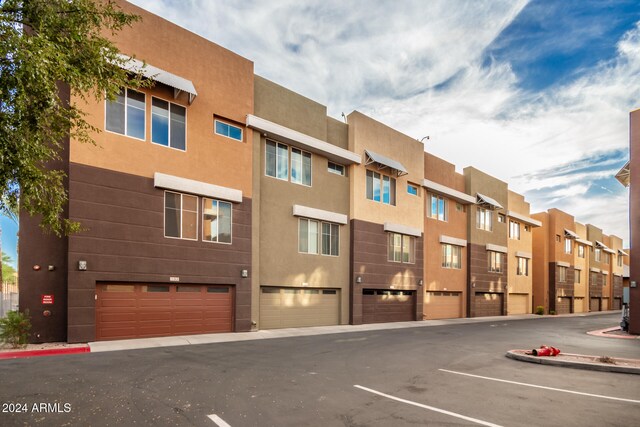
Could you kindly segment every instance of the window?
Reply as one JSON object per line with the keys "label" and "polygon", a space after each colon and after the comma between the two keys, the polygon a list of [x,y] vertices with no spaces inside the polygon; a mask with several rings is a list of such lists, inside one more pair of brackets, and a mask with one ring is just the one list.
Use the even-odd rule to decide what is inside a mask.
{"label": "window", "polygon": [[193,240],[197,240],[198,204],[198,198],[195,196],[165,191],[165,237],[179,238]]}
{"label": "window", "polygon": [[560,242],[561,240],[561,239],[560,235],[556,235],[556,242]]}
{"label": "window", "polygon": [[565,238],[565,253],[568,254],[572,254],[572,240],[567,238]]}
{"label": "window", "polygon": [[411,195],[417,196],[418,194],[418,187],[415,185],[411,184],[407,184],[407,193]]}
{"label": "window", "polygon": [[566,282],[567,267],[561,266],[558,267],[559,271],[559,275],[558,282]]}
{"label": "window", "polygon": [[442,244],[442,267],[444,268],[461,269],[461,247],[449,244]]}
{"label": "window", "polygon": [[460,203],[456,203],[456,211],[461,212],[465,212],[465,206]]}
{"label": "window", "polygon": [[427,210],[428,214],[428,217],[440,220],[441,221],[447,221],[448,219],[447,199],[441,196],[430,194],[428,200],[429,205]]}
{"label": "window", "polygon": [[172,103],[156,98],[152,98],[152,142],[161,145],[181,150],[186,150],[186,108],[177,104]]}
{"label": "window", "polygon": [[477,208],[477,216],[476,221],[477,221],[476,225],[478,229],[480,229],[488,231],[492,231],[492,211],[482,208]]}
{"label": "window", "polygon": [[601,254],[602,252],[600,248],[595,248],[595,252],[594,255],[596,263],[601,261]]}
{"label": "window", "polygon": [[502,253],[493,251],[488,251],[488,271],[490,272],[501,273],[503,270],[503,259],[504,255]]}
{"label": "window", "polygon": [[232,243],[232,207],[231,203],[205,198],[203,198],[203,241],[222,243]]}
{"label": "window", "polygon": [[623,267],[623,259],[621,255],[618,255],[617,258],[617,266],[619,267]]}
{"label": "window", "polygon": [[584,245],[578,245],[578,257],[583,258],[585,258],[585,249]]}
{"label": "window", "polygon": [[575,276],[574,274],[575,284],[580,284],[581,282],[581,271],[579,270],[575,270]]}
{"label": "window", "polygon": [[328,172],[338,175],[344,176],[345,174],[345,167],[342,165],[337,164],[329,161],[328,164]]}
{"label": "window", "polygon": [[145,113],[146,107],[145,94],[129,89],[123,88],[114,101],[106,101],[106,130],[140,139],[145,139]]}
{"label": "window", "polygon": [[606,252],[602,253],[602,262],[605,264],[609,264],[610,260],[610,254]]}
{"label": "window", "polygon": [[530,232],[531,231],[531,227],[529,225],[525,225],[524,228],[526,232]]}
{"label": "window", "polygon": [[311,186],[311,153],[310,153],[291,147],[291,182],[307,186]]}
{"label": "window", "polygon": [[267,176],[271,176],[283,180],[291,180],[291,182],[307,186],[311,186],[311,153],[306,152],[296,148],[291,147],[291,175],[289,178],[289,146],[272,141],[266,141],[266,163],[265,172]]}
{"label": "window", "polygon": [[510,221],[509,224],[509,235],[511,239],[520,240],[520,225],[519,223],[514,221]]}
{"label": "window", "polygon": [[367,199],[391,205],[396,205],[396,180],[388,176],[380,174],[370,170],[366,170],[366,195]]}
{"label": "window", "polygon": [[239,141],[243,141],[243,133],[242,128],[230,124],[219,120],[214,120],[214,131],[216,134],[224,136]]}
{"label": "window", "polygon": [[498,214],[498,222],[501,223],[505,223],[506,221],[506,216],[503,214]]}
{"label": "window", "polygon": [[392,262],[411,263],[415,263],[415,239],[411,236],[394,233],[389,233],[388,260]]}
{"label": "window", "polygon": [[331,256],[339,256],[339,225],[331,223],[324,222],[303,218],[299,218],[299,252],[310,254],[319,254]]}
{"label": "window", "polygon": [[517,257],[518,264],[517,265],[517,275],[526,276],[528,276],[528,261],[530,261],[526,258],[521,257]]}

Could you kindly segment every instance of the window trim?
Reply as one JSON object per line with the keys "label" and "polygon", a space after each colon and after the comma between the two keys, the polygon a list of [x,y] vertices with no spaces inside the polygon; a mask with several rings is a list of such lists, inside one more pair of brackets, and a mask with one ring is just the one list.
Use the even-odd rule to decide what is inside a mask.
{"label": "window trim", "polygon": [[[265,176],[310,188],[313,186],[313,153],[310,152],[297,147],[291,146],[273,139],[266,139],[265,142],[264,158]],[[310,183],[298,182],[292,180],[292,166],[293,162],[292,153],[293,148],[299,151],[303,160],[305,154],[309,154],[310,178]],[[286,147],[287,151],[287,176],[286,178],[278,176],[278,146]],[[275,168],[275,175],[268,175],[268,162],[267,149],[270,143],[275,144],[275,157],[276,161]],[[303,171],[304,167],[304,160],[301,164]]]}
{"label": "window trim", "polygon": [[[304,217],[298,217],[297,246],[297,250],[299,254],[310,255],[317,255],[336,258],[340,257],[340,224],[328,221],[324,221],[312,218]],[[302,221],[310,222],[314,222],[318,224],[317,243],[318,252],[304,252],[300,250],[300,225]],[[335,255],[331,254],[331,238],[332,234],[330,234],[330,248],[328,254],[323,253],[323,225],[325,224],[329,225],[331,231],[332,226],[337,226],[337,235],[338,239],[337,246],[337,254]],[[310,241],[308,227],[307,234],[308,242]]]}
{"label": "window trim", "polygon": [[[164,190],[163,219],[163,230],[164,238],[165,238],[194,241],[199,241],[198,237],[199,221],[200,212],[199,209],[200,205],[199,201],[199,197],[195,195],[168,190]],[[180,237],[170,236],[166,236],[166,197],[167,193],[177,194],[180,195]],[[196,197],[196,231],[194,239],[182,237],[183,232],[182,228],[183,216],[183,198],[185,195],[191,197]]]}
{"label": "window trim", "polygon": [[[124,87],[125,93],[124,97],[125,101],[124,122],[124,133],[117,132],[107,129],[107,107],[109,102],[113,102],[105,98],[104,117],[104,128],[105,132],[130,138],[140,141],[146,141],[147,131],[147,93]],[[127,94],[129,90],[140,93],[145,96],[144,121],[144,138],[139,138],[135,136],[131,136],[127,134],[127,126],[128,120],[127,116],[128,100]]]}
{"label": "window trim", "polygon": [[[217,118],[214,115],[214,134],[230,139],[237,142],[244,142],[244,130],[242,127],[234,125],[227,121]],[[227,135],[218,132],[217,130],[217,126],[216,126],[218,122],[226,125],[240,130],[241,135],[240,139],[237,139]]]}
{"label": "window trim", "polygon": [[[494,251],[490,250],[487,250],[488,258],[488,266],[487,268],[489,273],[495,273],[500,274],[504,273],[504,269],[503,264],[504,266],[505,255],[501,252]],[[499,267],[494,269],[492,267],[493,264],[498,265],[497,258],[496,262],[492,262],[494,257],[499,257]]]}
{"label": "window trim", "polygon": [[562,266],[558,266],[558,278],[557,282],[560,283],[566,283],[567,279],[567,277],[568,267]]}
{"label": "window trim", "polygon": [[[520,223],[516,221],[510,219],[509,222],[509,238],[513,240],[520,240],[521,238],[521,230]],[[516,234],[513,230],[517,230]]]}
{"label": "window trim", "polygon": [[[419,188],[418,186],[411,183],[407,183],[407,194],[410,194],[408,195],[419,197]],[[410,191],[410,189],[412,189],[416,191],[414,192]]]}
{"label": "window trim", "polygon": [[[493,211],[481,207],[477,207],[476,212],[476,227],[477,229],[489,232],[493,232]],[[489,227],[487,230],[487,220],[486,222],[487,216],[489,219]],[[478,221],[482,217],[484,221]]]}
{"label": "window trim", "polygon": [[[346,168],[344,165],[337,163],[333,162],[329,160],[327,166],[327,171],[332,174],[340,176],[346,176]],[[332,170],[331,165],[333,165],[342,169],[342,172],[338,172],[338,170],[334,168]]]}
{"label": "window trim", "polygon": [[[428,218],[444,222],[448,222],[449,213],[448,215],[449,207],[449,199],[441,195],[433,193],[428,193],[427,202],[428,203],[427,216]],[[433,205],[432,199],[436,199],[436,212],[434,217],[432,209]],[[442,202],[443,209],[442,216],[442,220],[440,217],[440,202]]]}
{"label": "window trim", "polygon": [[[371,201],[388,206],[397,206],[397,181],[394,177],[369,169],[365,169],[365,199]],[[389,186],[389,204],[384,201],[385,178],[386,178]],[[369,174],[371,172],[372,188],[372,198],[368,198],[367,185]],[[374,190],[376,180],[380,189],[379,201],[375,199],[375,194]],[[375,178],[377,174],[378,178]]]}
{"label": "window trim", "polygon": [[573,246],[572,239],[566,238],[565,236],[565,244],[564,253],[569,255],[573,254]]}
{"label": "window trim", "polygon": [[[151,120],[150,127],[150,141],[154,146],[158,146],[171,149],[180,152],[186,153],[188,148],[188,132],[187,125],[188,121],[187,117],[188,115],[188,108],[178,103],[172,102],[157,96],[152,95],[150,116]],[[168,145],[164,145],[153,141],[153,98],[169,103],[169,110],[168,141]],[[171,146],[171,104],[173,104],[184,108],[185,112],[185,129],[184,133],[185,137],[185,149],[176,148]]]}
{"label": "window trim", "polygon": [[[289,146],[289,150],[288,154],[289,160],[289,182],[307,187],[312,187],[313,181],[313,154],[297,147]],[[310,180],[309,184],[304,183],[301,179],[301,182],[293,181],[292,170],[293,172],[293,150],[297,150],[300,152],[301,164],[300,162],[301,170],[301,176],[304,176],[304,154],[309,154],[309,162],[310,172],[309,174]]]}
{"label": "window trim", "polygon": [[[517,261],[516,268],[516,275],[519,276],[523,276],[528,277],[529,275],[529,259],[524,257],[516,257]],[[524,262],[524,275],[521,266],[521,262]]]}
{"label": "window trim", "polygon": [[[221,200],[209,197],[205,197],[201,197],[202,201],[202,233],[201,237],[203,242],[215,244],[219,244],[232,245],[233,243],[233,203],[229,202],[230,201]],[[220,209],[219,206],[220,203],[225,203],[229,205],[231,214],[230,219],[230,242],[224,242],[216,241],[205,239],[204,219],[205,211],[205,200],[215,200],[218,204],[218,213]]]}
{"label": "window trim", "polygon": [[[336,257],[340,257],[340,224],[325,221],[321,221],[320,224],[319,237],[320,243],[319,248],[320,246],[320,256]],[[330,233],[329,236],[329,253],[324,254],[323,233],[323,229],[325,224],[329,226]],[[337,250],[335,255],[331,253],[332,245],[332,239],[333,235],[331,231],[334,225],[337,230],[337,236],[338,240],[337,245]]]}
{"label": "window trim", "polygon": [[[416,264],[416,237],[411,235],[393,232],[388,232],[387,241],[387,261],[398,264]],[[393,254],[390,250],[392,246],[392,241],[396,235],[400,237],[400,260],[396,261],[392,256]],[[410,250],[408,254],[409,256],[409,260],[403,262],[405,242],[405,237],[409,238]]]}
{"label": "window trim", "polygon": [[[447,243],[441,243],[442,251],[442,257],[441,268],[456,270],[462,270],[462,247],[455,245]],[[446,248],[451,246],[451,261],[447,267],[447,255]],[[454,251],[459,251],[458,256],[458,266],[453,262],[454,256]]]}

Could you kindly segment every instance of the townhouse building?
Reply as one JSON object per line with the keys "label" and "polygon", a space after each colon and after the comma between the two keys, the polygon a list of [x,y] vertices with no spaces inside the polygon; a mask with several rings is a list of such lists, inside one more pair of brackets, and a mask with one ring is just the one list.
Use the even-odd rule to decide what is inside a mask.
{"label": "townhouse building", "polygon": [[541,222],[530,217],[530,205],[525,200],[524,196],[509,190],[508,195],[508,204],[507,217],[509,229],[507,260],[508,271],[507,314],[525,314],[532,313],[533,309],[532,305],[533,281],[532,261],[533,257],[533,236],[532,229],[541,226]]}
{"label": "townhouse building", "polygon": [[350,166],[361,164],[361,156],[349,151],[348,125],[327,116],[326,107],[256,75],[254,82],[255,100],[254,113],[247,118],[247,124],[253,132],[253,208],[252,317],[258,329],[344,324],[349,322],[350,262],[349,184]]}
{"label": "townhouse building", "polygon": [[347,116],[349,131],[349,150],[361,156],[364,161],[359,165],[355,164],[349,169],[351,246],[350,282],[351,288],[350,323],[355,324],[397,321],[421,320],[423,316],[423,248],[424,206],[422,185],[424,172],[424,148],[423,144],[355,110]]}
{"label": "townhouse building", "polygon": [[610,235],[609,238],[610,249],[614,252],[611,256],[610,270],[611,284],[611,293],[610,297],[611,305],[611,309],[616,310],[620,310],[622,307],[623,285],[624,262],[624,258],[629,255],[623,250],[623,243],[622,239],[614,235]]}
{"label": "townhouse building", "polygon": [[589,260],[589,283],[590,305],[590,311],[605,311],[610,309],[611,305],[611,284],[610,269],[611,259],[615,252],[609,248],[609,236],[604,235],[601,229],[591,224],[586,224],[588,240],[594,243]]}
{"label": "townhouse building", "polygon": [[506,295],[508,280],[508,226],[507,221],[508,187],[506,183],[491,176],[473,167],[466,167],[464,171],[466,193],[476,198],[476,203],[468,206],[467,213],[468,260],[467,275],[468,293],[467,297],[468,309],[466,314],[470,317],[507,315],[507,299]]}
{"label": "townhouse building", "polygon": [[425,194],[424,237],[424,304],[423,315],[425,319],[434,319],[466,317],[467,309],[467,270],[468,266],[467,233],[467,210],[477,199],[465,193],[465,180],[463,175],[456,172],[454,165],[429,153],[424,153],[424,177],[423,186]]}
{"label": "townhouse building", "polygon": [[578,222],[574,222],[575,233],[578,237],[574,239],[575,242],[573,250],[574,254],[573,262],[574,272],[574,290],[573,313],[589,312],[588,276],[589,267],[588,260],[588,254],[594,244],[586,239],[587,235],[586,226]]}
{"label": "townhouse building", "polygon": [[[54,341],[85,342],[99,340],[249,330],[251,325],[251,279],[247,277],[251,261],[252,159],[253,134],[245,131],[245,118],[253,112],[253,62],[128,3],[119,2],[124,10],[142,17],[133,27],[122,29],[115,41],[122,54],[138,58],[127,63],[127,68],[141,70],[156,82],[150,89],[122,89],[116,100],[84,104],[88,122],[102,131],[94,135],[96,146],[67,139],[60,167],[67,173],[68,207],[65,217],[81,223],[83,231],[61,238],[42,234],[37,220],[22,213],[20,223],[22,283],[20,309],[30,309],[35,342]],[[70,102],[80,102],[65,88],[62,93]]]}

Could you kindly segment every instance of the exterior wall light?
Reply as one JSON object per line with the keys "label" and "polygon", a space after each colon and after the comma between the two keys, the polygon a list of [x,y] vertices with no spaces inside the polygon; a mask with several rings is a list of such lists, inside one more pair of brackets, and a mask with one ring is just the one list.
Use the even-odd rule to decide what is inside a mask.
{"label": "exterior wall light", "polygon": [[244,278],[248,278],[248,271],[247,269],[243,269],[242,271],[241,269],[241,277]]}
{"label": "exterior wall light", "polygon": [[418,282],[418,286],[422,286],[423,284],[423,279],[420,279]]}
{"label": "exterior wall light", "polygon": [[79,260],[78,263],[78,270],[81,271],[86,271],[87,269],[87,261],[85,260]]}
{"label": "exterior wall light", "polygon": [[362,283],[362,278],[361,276],[357,276],[356,279],[356,283]]}

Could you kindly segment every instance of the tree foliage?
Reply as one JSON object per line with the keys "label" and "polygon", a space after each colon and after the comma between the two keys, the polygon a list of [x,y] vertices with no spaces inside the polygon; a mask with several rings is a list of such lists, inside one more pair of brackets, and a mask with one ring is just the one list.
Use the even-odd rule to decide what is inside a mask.
{"label": "tree foliage", "polygon": [[9,255],[3,253],[1,256],[2,272],[0,277],[3,282],[11,282],[15,283],[16,277],[16,271],[12,264],[13,261]]}
{"label": "tree foliage", "polygon": [[64,140],[68,137],[84,143],[93,143],[91,133],[100,131],[85,121],[85,114],[76,102],[68,103],[61,94],[60,88],[68,87],[73,98],[81,101],[113,99],[122,86],[137,87],[149,84],[141,75],[132,75],[122,68],[124,60],[111,40],[117,32],[138,20],[139,16],[124,13],[114,1],[74,0],[0,0],[0,183],[2,190],[0,201],[0,213],[16,212],[18,205],[31,215],[41,215],[41,227],[58,235],[79,230],[79,225],[64,218],[67,195],[64,185],[65,173],[55,162],[60,159]]}

